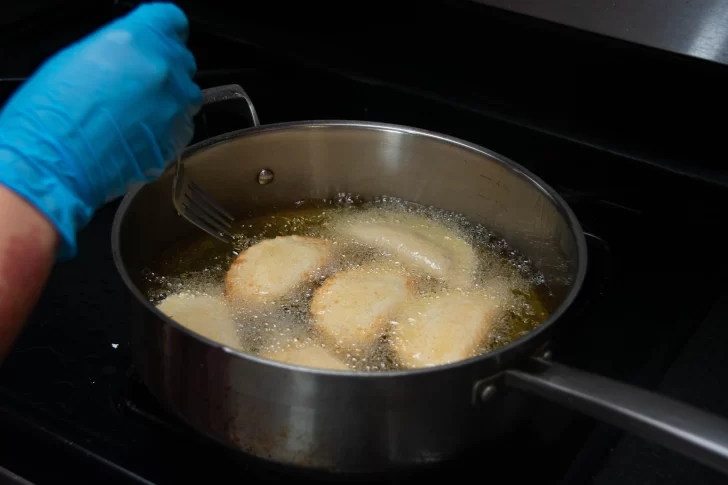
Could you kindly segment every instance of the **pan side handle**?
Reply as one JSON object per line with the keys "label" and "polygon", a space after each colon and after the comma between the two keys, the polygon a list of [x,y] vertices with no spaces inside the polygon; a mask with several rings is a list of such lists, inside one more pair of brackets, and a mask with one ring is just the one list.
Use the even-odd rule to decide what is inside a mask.
{"label": "pan side handle", "polygon": [[194,136],[190,144],[190,146],[212,137],[244,128],[260,126],[258,114],[249,96],[241,86],[233,84],[209,88],[202,90],[203,101],[200,110],[194,118]]}
{"label": "pan side handle", "polygon": [[610,379],[539,359],[532,359],[533,368],[522,370],[509,370],[504,372],[504,382],[506,386],[536,395],[616,426],[666,447],[728,475],[728,420],[658,394]]}
{"label": "pan side handle", "polygon": [[209,88],[202,90],[203,99],[201,113],[207,113],[215,111],[224,111],[243,114],[252,126],[256,127],[260,125],[259,119],[255,108],[250,98],[243,88],[240,85],[233,84]]}

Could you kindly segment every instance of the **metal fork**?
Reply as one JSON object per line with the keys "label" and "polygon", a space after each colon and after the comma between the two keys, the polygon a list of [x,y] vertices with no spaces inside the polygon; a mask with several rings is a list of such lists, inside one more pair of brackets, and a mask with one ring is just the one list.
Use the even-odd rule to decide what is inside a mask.
{"label": "metal fork", "polygon": [[176,171],[173,183],[173,203],[178,213],[199,228],[221,241],[228,243],[232,241],[230,231],[234,217],[226,211],[206,192],[186,175],[182,158],[178,157],[176,165]]}

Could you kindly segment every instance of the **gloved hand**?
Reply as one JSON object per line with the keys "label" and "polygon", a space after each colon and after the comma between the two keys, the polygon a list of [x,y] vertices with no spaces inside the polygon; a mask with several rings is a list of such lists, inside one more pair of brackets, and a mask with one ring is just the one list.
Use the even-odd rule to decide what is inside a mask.
{"label": "gloved hand", "polygon": [[147,182],[159,176],[167,164],[175,159],[193,135],[192,117],[199,109],[202,99],[200,90],[192,80],[197,66],[186,46],[188,23],[182,11],[172,4],[145,4],[52,57],[14,94],[0,114],[0,182],[23,197],[45,214],[55,226],[61,238],[58,260],[68,259],[76,253],[76,233],[86,225],[97,208],[127,191],[131,185]]}

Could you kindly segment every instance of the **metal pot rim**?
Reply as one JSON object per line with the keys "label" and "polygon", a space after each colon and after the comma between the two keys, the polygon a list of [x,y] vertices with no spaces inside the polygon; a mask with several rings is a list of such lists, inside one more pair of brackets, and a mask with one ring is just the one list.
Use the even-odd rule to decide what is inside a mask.
{"label": "metal pot rim", "polygon": [[309,120],[268,124],[229,132],[203,140],[185,149],[181,158],[186,158],[209,147],[245,136],[294,129],[337,128],[355,128],[380,131],[386,131],[426,137],[444,143],[454,144],[494,159],[529,181],[552,201],[566,221],[576,239],[578,262],[577,273],[567,296],[553,313],[535,329],[524,336],[502,347],[484,354],[453,363],[430,367],[407,370],[380,372],[342,371],[304,367],[273,360],[229,348],[196,333],[179,324],[157,309],[137,288],[127,271],[121,256],[120,237],[122,223],[135,196],[144,186],[136,187],[125,196],[117,209],[112,226],[112,253],[117,270],[125,284],[136,298],[165,323],[214,348],[241,358],[263,364],[276,366],[286,370],[318,375],[340,376],[359,379],[390,378],[445,372],[490,360],[500,361],[505,356],[521,346],[538,339],[564,314],[576,298],[584,282],[587,266],[587,244],[581,225],[573,212],[560,195],[536,175],[510,159],[478,145],[455,137],[432,131],[401,125],[377,122],[346,120]]}

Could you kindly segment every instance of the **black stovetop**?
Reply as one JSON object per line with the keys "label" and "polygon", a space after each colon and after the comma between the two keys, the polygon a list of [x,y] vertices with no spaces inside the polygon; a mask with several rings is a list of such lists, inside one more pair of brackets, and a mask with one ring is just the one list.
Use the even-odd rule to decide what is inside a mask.
{"label": "black stovetop", "polygon": [[[307,119],[352,119],[391,122],[444,132],[486,146],[527,166],[559,191],[575,211],[588,234],[590,270],[578,312],[551,344],[556,361],[670,394],[728,417],[728,401],[722,391],[728,381],[728,357],[723,357],[722,344],[728,342],[728,327],[720,323],[728,314],[722,241],[716,237],[727,189],[634,160],[618,151],[583,143],[454,102],[447,97],[433,98],[412,90],[273,53],[252,42],[205,32],[202,21],[194,31],[190,44],[198,59],[200,86],[241,83],[255,103],[262,123]],[[164,412],[145,389],[131,365],[125,289],[112,264],[109,229],[118,202],[101,209],[79,239],[79,257],[56,267],[26,331],[0,370],[0,465],[35,483],[208,483],[233,480],[250,483],[267,480],[309,478],[229,451],[205,440]],[[428,478],[451,481],[476,472],[485,481],[507,472],[508,480],[563,484],[728,483],[712,471],[584,417],[545,402],[502,442],[484,444],[450,463],[376,480],[412,483]],[[36,30],[29,28],[12,40],[19,54],[6,67],[5,77],[24,76],[53,47],[33,40]],[[103,8],[82,23],[46,31],[46,39],[55,39],[55,48],[102,22],[112,10]],[[5,96],[17,85],[9,81],[0,84]],[[36,28],[50,28],[40,18]]]}

